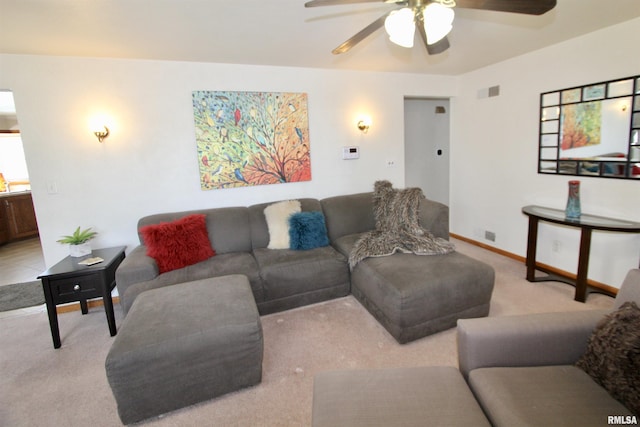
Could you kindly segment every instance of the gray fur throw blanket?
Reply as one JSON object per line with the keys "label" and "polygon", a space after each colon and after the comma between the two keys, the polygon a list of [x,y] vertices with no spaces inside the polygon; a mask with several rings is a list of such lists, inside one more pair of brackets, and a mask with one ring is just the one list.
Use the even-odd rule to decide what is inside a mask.
{"label": "gray fur throw blanket", "polygon": [[356,243],[349,256],[349,265],[352,270],[359,262],[368,257],[376,257],[392,255],[396,252],[411,253],[418,255],[437,255],[450,253],[455,250],[454,245],[445,239],[432,236],[430,232],[419,225],[419,209],[420,201],[426,198],[420,188],[409,188],[402,190],[393,189],[390,181],[377,181],[374,185],[373,205],[375,221],[375,230],[365,233]]}

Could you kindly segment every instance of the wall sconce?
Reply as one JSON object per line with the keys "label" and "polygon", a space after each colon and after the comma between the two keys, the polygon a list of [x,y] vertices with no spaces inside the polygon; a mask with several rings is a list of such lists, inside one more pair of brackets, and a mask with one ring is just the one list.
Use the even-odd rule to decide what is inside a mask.
{"label": "wall sconce", "polygon": [[371,118],[369,117],[362,117],[357,123],[357,128],[364,133],[367,133],[371,125]]}
{"label": "wall sconce", "polygon": [[100,143],[103,142],[104,138],[106,138],[109,134],[109,130],[106,126],[102,126],[102,129],[98,130],[94,130],[94,134],[97,138]]}

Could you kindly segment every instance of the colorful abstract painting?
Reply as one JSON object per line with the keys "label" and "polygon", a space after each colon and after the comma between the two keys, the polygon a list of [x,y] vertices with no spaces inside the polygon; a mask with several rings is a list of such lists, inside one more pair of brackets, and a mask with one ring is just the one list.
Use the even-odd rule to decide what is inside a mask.
{"label": "colorful abstract painting", "polygon": [[310,152],[308,122],[307,93],[193,91],[193,105],[201,188],[205,190],[304,181],[311,181]]}
{"label": "colorful abstract painting", "polygon": [[565,150],[587,146],[600,144],[601,138],[602,101],[599,101],[590,102],[566,105],[562,107],[561,121],[562,125],[561,134],[561,149]]}

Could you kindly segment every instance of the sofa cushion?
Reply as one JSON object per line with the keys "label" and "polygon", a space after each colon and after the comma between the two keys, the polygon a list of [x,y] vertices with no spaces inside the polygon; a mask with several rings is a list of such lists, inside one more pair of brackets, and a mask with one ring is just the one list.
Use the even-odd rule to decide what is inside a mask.
{"label": "sofa cushion", "polygon": [[[210,241],[215,248],[216,254],[220,254],[232,252],[251,251],[252,247],[248,208],[244,207],[227,207],[179,212],[163,213],[146,216],[142,218],[138,221],[138,230],[145,226],[164,222],[168,222],[176,220],[190,214],[202,214],[206,215],[207,221],[207,229]],[[139,233],[140,243],[144,243],[141,233]]]}
{"label": "sofa cushion", "polygon": [[[388,257],[369,258],[358,265],[352,276],[352,287],[356,287],[361,291],[394,323],[404,327],[418,324],[430,318],[445,316],[479,305],[488,305],[494,285],[494,271],[490,266],[458,252],[439,256],[419,256],[399,253]],[[455,326],[456,318],[451,326]]]}
{"label": "sofa cushion", "polygon": [[345,235],[336,239],[332,244],[340,253],[344,255],[348,258],[357,241],[361,238],[364,233],[357,233]]}
{"label": "sofa cushion", "polygon": [[562,365],[556,366],[484,368],[472,370],[469,375],[469,385],[492,425],[497,427],[528,426],[556,426],[561,425],[582,426],[602,426],[607,424],[608,416],[615,415],[632,415],[630,411],[613,398],[584,372],[575,366]]}
{"label": "sofa cushion", "polygon": [[293,214],[289,218],[290,249],[297,250],[307,250],[325,246],[329,244],[324,216],[321,211],[313,211],[311,212],[301,212]]}
{"label": "sofa cushion", "polygon": [[256,249],[253,253],[258,263],[263,284],[265,300],[272,300],[302,294],[349,283],[349,273],[345,258],[330,246],[326,246],[304,251],[284,250]]}
{"label": "sofa cushion", "polygon": [[489,423],[459,372],[454,367],[428,367],[391,368],[372,370],[358,369],[320,372],[314,377],[313,392],[312,427],[388,427],[459,426],[488,427]]}
{"label": "sofa cushion", "polygon": [[171,222],[166,222],[142,227],[140,231],[147,247],[147,254],[156,260],[160,273],[167,272],[203,261],[215,255],[215,252],[211,245],[207,231],[205,214],[192,214]]}
{"label": "sofa cushion", "polygon": [[261,302],[264,298],[263,294],[262,281],[260,277],[257,263],[254,257],[249,252],[238,252],[232,253],[220,254],[201,262],[179,269],[168,272],[158,276],[152,280],[130,284],[119,297],[125,314],[129,310],[137,296],[144,291],[192,281],[234,274],[246,275],[249,280],[256,302]]}
{"label": "sofa cushion", "polygon": [[339,238],[346,235],[360,233],[374,229],[375,223],[373,212],[373,201],[372,197],[373,193],[369,192],[350,195],[345,195],[332,197],[321,200],[322,207],[326,220],[329,238],[333,242]]}
{"label": "sofa cushion", "polygon": [[576,366],[582,369],[601,385],[615,398],[637,414],[640,414],[640,308],[632,301],[628,301],[617,310],[604,317],[594,330],[589,340],[585,354],[577,361]]}
{"label": "sofa cushion", "polygon": [[397,253],[387,257],[374,257],[363,260],[352,270],[351,281],[352,293],[398,342],[405,343],[455,326],[458,319],[462,318],[481,317],[488,315],[495,274],[492,267],[458,252],[436,256],[419,256],[412,254]]}

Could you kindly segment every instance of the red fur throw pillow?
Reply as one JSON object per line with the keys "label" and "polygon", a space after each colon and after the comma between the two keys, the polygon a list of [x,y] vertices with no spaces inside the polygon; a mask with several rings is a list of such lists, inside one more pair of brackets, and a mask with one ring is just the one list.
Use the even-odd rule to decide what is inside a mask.
{"label": "red fur throw pillow", "polygon": [[206,226],[206,219],[204,214],[193,214],[174,221],[145,226],[140,229],[144,242],[147,247],[147,255],[155,259],[158,265],[160,274],[166,272],[185,267],[205,260],[215,255],[215,251],[211,246]]}

